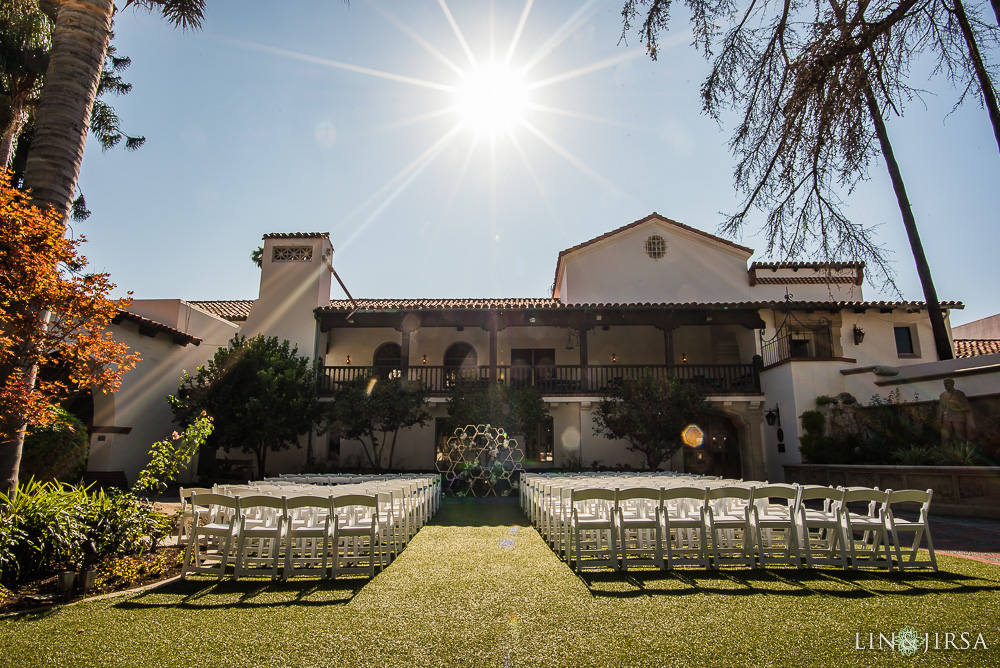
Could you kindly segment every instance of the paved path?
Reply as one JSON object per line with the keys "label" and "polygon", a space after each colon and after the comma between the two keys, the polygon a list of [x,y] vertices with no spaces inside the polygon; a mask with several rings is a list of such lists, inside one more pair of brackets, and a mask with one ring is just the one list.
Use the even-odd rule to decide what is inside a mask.
{"label": "paved path", "polygon": [[932,516],[930,521],[932,536],[936,553],[948,554],[1000,565],[1000,520],[943,516]]}

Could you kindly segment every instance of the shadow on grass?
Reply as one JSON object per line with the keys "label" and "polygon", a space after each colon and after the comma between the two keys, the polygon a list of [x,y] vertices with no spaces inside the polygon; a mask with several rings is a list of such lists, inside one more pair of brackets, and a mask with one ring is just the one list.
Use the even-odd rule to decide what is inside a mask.
{"label": "shadow on grass", "polygon": [[945,571],[907,572],[846,571],[831,569],[770,568],[753,570],[735,569],[706,570],[693,568],[672,570],[591,571],[576,574],[594,597],[633,598],[667,595],[676,596],[713,594],[727,596],[767,595],[789,597],[818,596],[845,599],[864,599],[882,596],[893,597],[914,597],[945,594],[972,594],[987,591],[1000,591],[1000,582],[992,579]]}
{"label": "shadow on grass", "polygon": [[249,579],[220,581],[194,577],[147,591],[118,603],[113,607],[125,610],[164,608],[199,610],[230,608],[256,609],[273,607],[344,605],[352,600],[370,580],[364,577],[340,578],[332,580],[320,580],[292,579],[287,582]]}
{"label": "shadow on grass", "polygon": [[490,497],[483,499],[467,498],[448,498],[443,500],[439,511],[432,520],[428,522],[428,526],[455,526],[468,527],[528,525],[528,521],[519,504],[517,497]]}

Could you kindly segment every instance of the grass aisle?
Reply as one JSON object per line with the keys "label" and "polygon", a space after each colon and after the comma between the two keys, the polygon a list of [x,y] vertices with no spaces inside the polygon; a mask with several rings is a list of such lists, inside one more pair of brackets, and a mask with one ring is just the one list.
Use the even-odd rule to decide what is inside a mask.
{"label": "grass aisle", "polygon": [[[155,592],[0,621],[0,665],[17,666],[496,666],[571,666],[741,666],[1000,665],[1000,567],[943,556],[939,575],[924,571],[905,576],[820,570],[635,572],[627,575],[593,572],[580,579],[552,553],[514,505],[458,503],[445,505],[433,524],[424,527],[395,562],[372,581],[342,578],[330,584],[303,580],[285,586],[262,580],[235,583],[200,580],[177,583]],[[909,659],[892,650],[856,650],[856,632],[866,646],[869,632],[891,634],[906,626],[932,633],[982,633],[989,649],[934,651]]]}

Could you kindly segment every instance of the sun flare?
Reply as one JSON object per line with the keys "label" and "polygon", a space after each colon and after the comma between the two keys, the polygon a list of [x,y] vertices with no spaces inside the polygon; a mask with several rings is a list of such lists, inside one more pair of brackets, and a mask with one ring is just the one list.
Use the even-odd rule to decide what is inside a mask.
{"label": "sun flare", "polygon": [[462,124],[476,131],[492,135],[509,131],[522,121],[528,104],[528,87],[522,75],[509,67],[496,64],[478,65],[466,73],[460,81],[457,92],[457,112]]}

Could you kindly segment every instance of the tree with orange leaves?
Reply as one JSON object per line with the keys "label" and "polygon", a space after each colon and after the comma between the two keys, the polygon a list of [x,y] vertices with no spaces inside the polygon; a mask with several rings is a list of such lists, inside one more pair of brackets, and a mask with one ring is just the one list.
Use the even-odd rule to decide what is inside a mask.
{"label": "tree with orange leaves", "polygon": [[24,432],[31,426],[47,425],[53,418],[52,405],[83,387],[108,392],[118,389],[122,374],[136,365],[140,355],[130,352],[124,343],[114,341],[105,328],[119,310],[128,306],[129,299],[110,300],[107,295],[114,287],[107,274],[85,274],[87,259],[77,253],[84,238],[66,239],[60,215],[50,208],[44,210],[30,204],[30,194],[13,188],[7,175],[0,175],[0,492],[10,495],[16,486]]}

